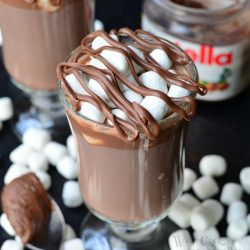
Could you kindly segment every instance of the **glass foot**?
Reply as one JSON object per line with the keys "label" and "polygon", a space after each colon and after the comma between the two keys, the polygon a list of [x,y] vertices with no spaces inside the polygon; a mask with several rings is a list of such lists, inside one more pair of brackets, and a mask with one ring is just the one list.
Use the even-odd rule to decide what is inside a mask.
{"label": "glass foot", "polygon": [[[174,231],[178,229],[172,222],[167,219],[162,220],[160,223],[154,224],[156,228],[145,228],[141,234],[139,231],[135,232],[135,241],[133,242],[131,241],[132,237],[129,238],[129,243],[127,240],[123,239],[116,234],[117,232],[114,227],[110,227],[107,223],[103,222],[91,214],[88,214],[86,218],[83,223],[82,228],[81,236],[85,246],[85,250],[169,250],[168,242],[168,238],[170,234]],[[142,236],[145,232],[147,232],[146,238],[140,238],[140,242],[138,237],[136,240],[136,236]],[[132,234],[129,235],[132,236]]]}

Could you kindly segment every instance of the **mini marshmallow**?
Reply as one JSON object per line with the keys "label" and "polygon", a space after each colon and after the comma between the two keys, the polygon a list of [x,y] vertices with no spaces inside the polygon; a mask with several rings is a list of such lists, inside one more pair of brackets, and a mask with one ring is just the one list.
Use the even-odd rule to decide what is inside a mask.
{"label": "mini marshmallow", "polygon": [[35,152],[31,154],[28,159],[28,167],[33,171],[48,171],[49,167],[48,161],[44,154],[43,153]]}
{"label": "mini marshmallow", "polygon": [[11,98],[7,97],[3,97],[1,98],[0,99],[0,121],[5,121],[9,120],[13,117],[14,113],[13,103],[12,102]]}
{"label": "mini marshmallow", "polygon": [[93,58],[86,64],[92,66],[99,69],[107,69],[107,68],[100,60]]}
{"label": "mini marshmallow", "polygon": [[95,19],[94,24],[94,31],[104,30],[104,25],[102,21],[98,19]]}
{"label": "mini marshmallow", "polygon": [[[232,249],[239,250],[249,250],[250,242],[250,236],[247,236],[243,238],[239,240],[237,240],[234,244],[234,248]],[[227,250],[229,249],[224,249]]]}
{"label": "mini marshmallow", "polygon": [[191,224],[192,228],[196,231],[204,231],[212,227],[216,226],[221,219],[222,219],[224,212],[223,206],[217,201],[215,200],[210,199],[205,201],[198,206],[193,209],[191,216]]}
{"label": "mini marshmallow", "polygon": [[49,174],[43,171],[33,171],[34,173],[39,179],[42,184],[46,190],[49,190],[51,186],[52,182],[51,178]]}
{"label": "mini marshmallow", "polygon": [[207,176],[202,176],[204,177],[201,177],[194,182],[192,186],[193,190],[197,197],[203,200],[211,197],[215,195],[219,192],[219,187],[215,180],[211,177]]}
{"label": "mini marshmallow", "polygon": [[56,166],[61,159],[66,155],[68,154],[67,148],[64,145],[57,142],[56,142],[50,141],[52,142],[47,143],[44,148],[43,152],[45,156],[46,156],[48,160],[51,165]]}
{"label": "mini marshmallow", "polygon": [[4,242],[1,247],[1,250],[23,250],[24,248],[21,242],[16,240],[8,240],[4,241]]}
{"label": "mini marshmallow", "polygon": [[160,49],[157,49],[153,50],[150,54],[150,56],[161,66],[165,69],[169,69],[171,68],[173,64],[171,60],[164,50]]}
{"label": "mini marshmallow", "polygon": [[248,225],[246,220],[244,219],[237,219],[239,220],[235,220],[231,223],[229,225],[226,232],[227,236],[228,237],[233,240],[239,240],[246,236],[248,232]]}
{"label": "mini marshmallow", "polygon": [[[119,88],[121,91],[122,92],[129,90],[130,90],[128,86],[123,83],[123,82],[118,79],[117,81],[118,83]],[[136,79],[135,81],[133,74],[132,76],[132,74],[128,74],[130,75],[126,76],[127,79],[131,84],[136,85],[137,85]]]}
{"label": "mini marshmallow", "polygon": [[8,170],[4,178],[4,183],[7,185],[8,184],[15,179],[29,173],[30,171],[26,166],[18,164],[12,164]]}
{"label": "mini marshmallow", "polygon": [[[105,46],[112,47],[108,42],[108,41],[105,40],[105,38],[103,38],[100,36],[99,36],[95,38],[92,43],[92,49],[96,50],[100,48]],[[119,38],[115,35],[111,34],[113,35],[110,35],[111,38],[116,41],[119,41]]]}
{"label": "mini marshmallow", "polygon": [[110,99],[109,98],[105,91],[102,87],[100,83],[97,81],[93,79],[90,79],[88,83],[88,88],[103,100],[105,101]]}
{"label": "mini marshmallow", "polygon": [[242,169],[239,176],[240,180],[240,182],[243,188],[246,193],[250,194],[250,167],[246,167]]}
{"label": "mini marshmallow", "polygon": [[241,219],[242,219],[246,218],[247,214],[247,205],[242,201],[233,201],[229,206],[227,213],[227,222],[228,224],[231,223],[236,220]]}
{"label": "mini marshmallow", "polygon": [[128,101],[132,103],[134,102],[140,104],[142,102],[143,98],[141,95],[131,90],[126,90],[123,94],[124,96]]}
{"label": "mini marshmallow", "polygon": [[64,233],[64,237],[63,239],[64,241],[68,241],[73,239],[76,238],[76,234],[74,230],[70,225],[66,224],[65,227]]}
{"label": "mini marshmallow", "polygon": [[[143,60],[145,60],[145,57],[142,51],[137,48],[134,47],[130,45],[127,46],[137,55],[137,56]],[[132,61],[135,71],[137,74],[143,70],[143,68],[135,62],[133,61]]]}
{"label": "mini marshmallow", "polygon": [[87,118],[91,120],[96,122],[103,123],[105,121],[105,117],[101,111],[94,105],[90,103],[86,102],[81,102],[81,108],[79,112],[81,114]]}
{"label": "mini marshmallow", "polygon": [[186,193],[182,195],[179,200],[180,201],[190,208],[192,211],[196,206],[200,205],[200,201],[197,199],[192,195],[188,193]]}
{"label": "mini marshmallow", "polygon": [[69,180],[74,179],[76,179],[78,175],[78,168],[77,164],[75,160],[69,156],[66,155],[60,160],[57,166],[57,171],[65,178]]}
{"label": "mini marshmallow", "polygon": [[220,236],[219,232],[218,231],[215,227],[212,227],[204,231],[195,231],[193,235],[194,235],[194,239],[199,241],[205,246],[209,246],[213,245],[219,240]]}
{"label": "mini marshmallow", "polygon": [[70,73],[72,74],[67,75],[65,78],[65,79],[69,85],[70,87],[75,93],[84,95],[88,95],[88,94],[85,90],[81,85],[80,83],[74,74]]}
{"label": "mini marshmallow", "polygon": [[153,96],[146,96],[143,100],[140,105],[148,111],[156,121],[160,122],[163,119],[167,112],[169,108],[169,106],[161,99],[157,97]]}
{"label": "mini marshmallow", "polygon": [[13,236],[17,235],[16,234],[6,214],[4,213],[3,213],[0,218],[0,222],[1,226],[5,231],[8,235]]}
{"label": "mini marshmallow", "polygon": [[[205,246],[202,242],[198,241],[195,241],[192,245],[189,250],[208,250],[208,249],[206,245]],[[209,250],[214,250],[212,249],[208,248],[210,249]]]}
{"label": "mini marshmallow", "polygon": [[189,249],[192,244],[192,240],[190,234],[187,230],[180,230],[176,231],[170,235],[168,240],[170,249],[173,250],[189,250]]}
{"label": "mini marshmallow", "polygon": [[113,115],[114,115],[119,118],[126,121],[129,119],[128,117],[122,110],[118,109],[113,109],[112,111]]}
{"label": "mini marshmallow", "polygon": [[202,175],[217,177],[224,175],[227,169],[227,163],[224,157],[223,157],[219,155],[207,155],[201,158],[199,165],[199,169]]}
{"label": "mini marshmallow", "polygon": [[24,144],[29,146],[35,150],[38,151],[42,151],[45,145],[50,141],[51,141],[51,137],[48,131],[42,129],[36,128],[29,128],[31,129],[27,129],[24,134],[22,139],[23,143]]}
{"label": "mini marshmallow", "polygon": [[62,198],[65,206],[71,208],[75,208],[80,206],[83,204],[83,200],[80,191],[79,183],[75,181],[66,181],[63,187],[62,194]]}
{"label": "mini marshmallow", "polygon": [[11,152],[9,157],[10,157],[11,162],[19,164],[26,165],[28,164],[28,159],[30,155],[34,153],[34,151],[30,146],[23,144],[21,144]]}
{"label": "mini marshmallow", "polygon": [[150,71],[143,73],[139,78],[142,84],[146,87],[150,89],[152,89],[160,91],[166,94],[168,93],[168,91],[167,82],[157,73],[153,71]]}
{"label": "mini marshmallow", "polygon": [[76,144],[74,140],[73,135],[70,135],[67,139],[66,143],[70,156],[74,158],[75,160],[77,156],[77,149]]}
{"label": "mini marshmallow", "polygon": [[231,182],[232,183],[228,183],[223,186],[220,198],[221,202],[226,205],[230,205],[233,201],[240,200],[241,200],[243,193],[242,187],[239,184]]}
{"label": "mini marshmallow", "polygon": [[184,191],[188,191],[192,186],[193,182],[197,179],[197,175],[196,174],[193,170],[189,168],[185,168],[184,171],[184,178],[183,189]]}
{"label": "mini marshmallow", "polygon": [[230,239],[225,237],[221,237],[223,238],[220,238],[216,241],[215,246],[216,250],[231,250],[235,249],[233,247],[233,241]]}
{"label": "mini marshmallow", "polygon": [[82,240],[78,238],[77,238],[70,240],[63,243],[62,248],[61,250],[85,250]]}
{"label": "mini marshmallow", "polygon": [[169,89],[168,96],[174,98],[178,98],[183,97],[190,96],[191,92],[187,89],[176,85],[172,84]]}

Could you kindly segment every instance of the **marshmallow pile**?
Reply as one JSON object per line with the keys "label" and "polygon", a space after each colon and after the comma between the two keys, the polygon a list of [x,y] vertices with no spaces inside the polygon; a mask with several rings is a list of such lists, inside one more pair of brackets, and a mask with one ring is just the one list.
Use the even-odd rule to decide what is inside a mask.
{"label": "marshmallow pile", "polygon": [[[250,250],[250,216],[247,204],[242,200],[243,192],[250,194],[250,167],[246,167],[242,169],[239,175],[239,180],[240,184],[232,182],[227,183],[220,189],[215,178],[223,176],[227,170],[227,163],[224,157],[217,155],[206,155],[200,160],[199,169],[202,176],[198,178],[197,174],[190,168],[184,169],[184,182],[183,191],[185,192],[173,205],[170,210],[169,217],[180,229],[170,235],[169,240],[169,245],[171,250]],[[226,236],[221,236],[216,227],[223,218],[227,223]],[[186,193],[192,189],[193,194]],[[193,242],[190,232],[193,231]]]}
{"label": "marshmallow pile", "polygon": [[0,99],[0,131],[3,127],[3,124],[4,122],[9,120],[13,117],[14,113],[14,111],[13,104],[11,98],[7,97],[3,97],[1,98]]}

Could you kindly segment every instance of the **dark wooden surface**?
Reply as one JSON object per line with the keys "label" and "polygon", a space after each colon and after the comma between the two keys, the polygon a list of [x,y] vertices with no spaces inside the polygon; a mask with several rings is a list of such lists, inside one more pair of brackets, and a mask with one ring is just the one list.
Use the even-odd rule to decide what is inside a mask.
{"label": "dark wooden surface", "polygon": [[[186,148],[187,158],[187,166],[191,167],[198,171],[198,162],[203,155],[213,153],[220,154],[226,157],[229,167],[227,174],[223,177],[218,179],[220,186],[229,181],[234,181],[238,182],[238,177],[240,169],[245,166],[250,165],[250,87],[245,92],[232,100],[220,103],[211,103],[199,102],[196,116],[190,123],[188,131]],[[140,17],[141,1],[137,0],[118,0],[114,1],[108,0],[97,0],[97,18],[103,20],[106,25],[107,30],[120,27],[127,26],[134,29],[140,27]],[[60,176],[52,166],[49,171],[52,177],[53,183],[50,192],[56,199],[61,206],[67,223],[71,224],[79,232],[80,224],[87,210],[84,206],[77,209],[67,209],[62,205],[61,196],[61,192],[62,186],[65,180]],[[17,146],[19,142],[13,133],[11,127],[11,122],[4,123],[4,128],[0,133],[0,189],[3,184],[3,178],[10,164],[9,158],[9,152]],[[0,61],[0,97],[5,96],[10,96],[15,100],[22,98],[19,91],[11,84],[2,64]],[[8,237],[0,228],[0,245]],[[225,222],[221,222],[219,226],[222,236],[225,232]],[[249,202],[249,198],[246,194],[244,198]]]}

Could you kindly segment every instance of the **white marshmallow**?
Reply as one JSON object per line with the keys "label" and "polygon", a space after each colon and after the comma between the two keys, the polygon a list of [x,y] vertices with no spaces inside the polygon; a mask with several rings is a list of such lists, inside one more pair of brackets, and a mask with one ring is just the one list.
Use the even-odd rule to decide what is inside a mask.
{"label": "white marshmallow", "polygon": [[233,240],[239,240],[246,236],[248,232],[248,225],[246,220],[244,219],[237,219],[239,220],[235,220],[231,223],[229,225],[226,232],[227,236],[228,237]]}
{"label": "white marshmallow", "polygon": [[15,236],[16,234],[6,214],[4,213],[3,213],[0,218],[0,222],[1,226],[6,232],[7,234],[11,236]]}
{"label": "white marshmallow", "polygon": [[179,200],[180,201],[190,208],[192,211],[196,206],[200,205],[200,201],[197,199],[192,195],[188,193],[186,193],[182,195]]}
{"label": "white marshmallow", "polygon": [[[128,86],[123,83],[122,81],[118,80],[117,80],[119,88],[121,91],[122,92],[129,90],[130,90]],[[132,74],[128,74],[130,75],[126,76],[127,79],[131,84],[136,85],[137,85],[136,79],[135,81],[133,74],[132,76]]]}
{"label": "white marshmallow", "polygon": [[94,31],[104,30],[104,25],[102,21],[98,19],[95,19],[94,24]]}
{"label": "white marshmallow", "polygon": [[74,179],[76,179],[78,175],[78,168],[77,164],[75,160],[69,156],[66,155],[60,160],[57,166],[57,171],[65,178],[69,180]]}
{"label": "white marshmallow", "polygon": [[49,190],[52,184],[52,181],[50,176],[47,172],[41,171],[33,171],[34,173],[38,178],[42,184],[45,190]]}
{"label": "white marshmallow", "polygon": [[223,206],[217,201],[215,200],[210,199],[203,202],[203,203],[193,209],[191,216],[191,224],[192,228],[196,231],[204,231],[212,227],[216,226],[221,219],[222,219],[224,212]]}
{"label": "white marshmallow", "polygon": [[123,56],[120,52],[107,50],[103,50],[101,53],[101,56],[110,64],[120,72],[124,74],[125,76],[128,72],[128,68],[129,70],[128,64],[124,55]]}
{"label": "white marshmallow", "polygon": [[1,250],[23,250],[24,248],[21,242],[16,240],[8,240],[4,241],[1,247]]}
{"label": "white marshmallow", "polygon": [[169,69],[171,68],[173,64],[169,57],[165,51],[161,49],[157,49],[153,50],[150,54],[150,56],[160,65],[165,69]]}
{"label": "white marshmallow", "polygon": [[[239,240],[237,240],[234,244],[234,249],[237,250],[249,250],[250,242],[250,236],[247,236],[243,238]],[[225,250],[227,250],[226,248]]]}
{"label": "white marshmallow", "polygon": [[241,200],[243,192],[242,188],[239,184],[231,182],[232,183],[228,183],[223,186],[220,199],[223,204],[228,205],[232,203],[232,202],[237,200]]}
{"label": "white marshmallow", "polygon": [[[208,250],[208,249],[206,245],[205,246],[202,242],[198,241],[195,241],[190,248],[190,250]],[[209,250],[214,250],[212,249],[208,248],[210,249]]]}
{"label": "white marshmallow", "polygon": [[28,167],[33,171],[48,171],[49,167],[48,161],[44,154],[43,153],[35,152],[30,155],[28,159]]}
{"label": "white marshmallow", "polygon": [[[96,50],[100,48],[105,46],[112,47],[105,39],[100,36],[99,36],[95,38],[92,43],[92,49]],[[119,38],[115,35],[111,34],[113,35],[110,35],[111,38],[116,41],[119,41]]]}
{"label": "white marshmallow", "polygon": [[67,148],[64,145],[57,142],[52,141],[48,143],[47,143],[44,148],[43,152],[46,157],[51,165],[56,166],[61,159],[66,155],[68,154]]}
{"label": "white marshmallow", "polygon": [[197,175],[193,170],[189,168],[185,168],[184,171],[184,178],[183,189],[184,191],[188,191],[192,186],[193,182],[197,179]]}
{"label": "white marshmallow", "polygon": [[234,250],[233,245],[233,241],[231,239],[224,237],[221,238],[220,237],[218,241],[217,239],[215,246],[216,250]]}
{"label": "white marshmallow", "polygon": [[62,194],[62,198],[65,206],[71,208],[73,208],[81,206],[83,204],[83,200],[80,191],[79,183],[75,181],[66,181],[63,187]]}
{"label": "white marshmallow", "polygon": [[65,227],[63,241],[68,241],[73,239],[77,237],[75,232],[74,230],[70,225],[66,224]]}
{"label": "white marshmallow", "polygon": [[15,179],[20,177],[24,175],[29,173],[30,171],[26,166],[18,164],[12,164],[8,170],[4,178],[4,182],[6,185]]}
{"label": "white marshmallow", "polygon": [[227,163],[224,157],[223,157],[219,155],[207,155],[201,158],[199,165],[199,169],[202,175],[217,177],[224,175],[227,169]]}
{"label": "white marshmallow", "polygon": [[247,214],[247,205],[242,201],[233,201],[229,206],[227,213],[227,223],[231,223],[236,220],[241,219],[242,219],[246,218]]}
{"label": "white marshmallow", "polygon": [[220,235],[218,231],[215,227],[212,227],[204,231],[195,231],[194,234],[194,239],[200,241],[204,246],[208,246],[215,245],[218,240],[219,240],[220,236]]}
{"label": "white marshmallow", "polygon": [[85,90],[81,85],[77,78],[76,78],[74,74],[70,73],[72,74],[67,75],[65,78],[65,79],[69,85],[70,87],[75,93],[84,95],[88,95],[88,94]]}
{"label": "white marshmallow", "polygon": [[[144,55],[142,51],[130,45],[128,47],[140,58],[143,60],[145,60],[145,59]],[[132,61],[135,71],[137,74],[143,70],[143,68],[135,62],[133,61]]]}
{"label": "white marshmallow", "polygon": [[163,119],[167,112],[169,108],[169,106],[161,99],[157,97],[153,96],[146,96],[143,100],[140,105],[146,109],[153,117],[156,121],[160,122]]}
{"label": "white marshmallow", "polygon": [[82,102],[81,104],[81,108],[79,112],[81,114],[87,118],[91,120],[96,122],[103,123],[105,121],[105,117],[101,111],[94,105],[90,103],[86,102]]}
{"label": "white marshmallow", "polygon": [[85,250],[83,243],[81,239],[75,238],[77,239],[74,239],[67,241],[63,243],[62,248],[61,250]]}
{"label": "white marshmallow", "polygon": [[50,141],[51,141],[51,137],[48,131],[42,129],[36,128],[29,128],[31,129],[27,129],[24,134],[22,139],[23,143],[24,144],[29,146],[35,150],[40,151],[42,151],[45,145]]}
{"label": "white marshmallow", "polygon": [[246,193],[250,194],[250,167],[246,167],[242,169],[239,176],[240,180],[240,182],[243,188]]}
{"label": "white marshmallow", "polygon": [[132,103],[134,102],[140,104],[142,102],[143,98],[141,95],[131,90],[126,90],[123,94],[124,96],[128,101]]}
{"label": "white marshmallow", "polygon": [[190,96],[191,92],[188,90],[182,87],[172,84],[169,89],[168,95],[169,97],[178,98],[183,97]]}
{"label": "white marshmallow", "polygon": [[93,58],[86,64],[92,66],[99,69],[107,69],[107,68],[100,60]]}
{"label": "white marshmallow", "polygon": [[194,192],[197,196],[199,198],[203,200],[211,197],[215,195],[219,192],[219,187],[215,180],[211,177],[207,176],[202,176],[204,177],[201,177],[194,182],[192,186]]}
{"label": "white marshmallow", "polygon": [[192,244],[192,240],[190,234],[187,230],[180,230],[176,231],[170,235],[168,240],[170,249],[173,250],[189,250],[189,249]]}
{"label": "white marshmallow", "polygon": [[70,135],[67,139],[66,143],[70,156],[74,158],[75,160],[77,156],[77,147],[73,137],[73,135]]}
{"label": "white marshmallow", "polygon": [[11,98],[7,97],[3,97],[1,98],[0,99],[0,121],[5,121],[9,120],[13,117],[14,113],[13,103],[12,102]]}
{"label": "white marshmallow", "polygon": [[112,114],[121,119],[127,121],[129,118],[128,117],[122,110],[118,109],[113,109],[112,112]]}
{"label": "white marshmallow", "polygon": [[109,100],[109,98],[105,91],[102,87],[100,83],[97,81],[93,79],[90,79],[88,83],[88,88],[98,96],[105,101],[105,100]]}
{"label": "white marshmallow", "polygon": [[30,146],[23,144],[21,144],[11,152],[9,157],[10,157],[11,162],[19,164],[27,165],[28,164],[28,160],[29,156],[35,152]]}

